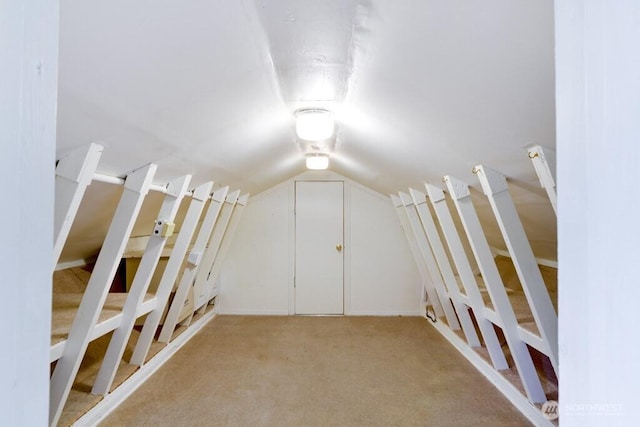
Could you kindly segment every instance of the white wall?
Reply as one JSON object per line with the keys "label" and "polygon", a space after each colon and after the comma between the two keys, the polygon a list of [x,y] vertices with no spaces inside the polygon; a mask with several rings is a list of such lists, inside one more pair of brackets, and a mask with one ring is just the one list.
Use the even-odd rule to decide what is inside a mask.
{"label": "white wall", "polygon": [[290,208],[293,204],[293,197],[290,190],[290,183],[286,182],[278,185],[256,196],[250,198],[236,231],[220,277],[219,311],[224,313],[247,314],[288,314],[289,289],[292,284],[291,267],[289,263],[293,251],[290,232]]}
{"label": "white wall", "polygon": [[0,271],[2,275],[2,297],[0,301],[0,323],[3,329],[0,357],[0,425],[15,426],[38,426],[48,424],[49,384],[49,357],[51,310],[51,278],[53,262],[53,214],[57,78],[58,2],[53,0],[9,0],[0,2],[0,142],[2,161],[0,180],[2,184],[0,219],[2,227],[2,243],[0,247]]}
{"label": "white wall", "polygon": [[250,199],[238,228],[221,276],[221,286],[219,300],[219,313],[236,314],[290,314],[294,312],[293,274],[294,236],[293,218],[294,195],[294,183],[296,179],[329,179],[344,180],[345,187],[345,315],[421,315],[421,300],[419,275],[390,199],[332,172],[315,173],[306,173],[278,185]]}
{"label": "white wall", "polygon": [[350,314],[409,314],[413,315],[421,314],[421,283],[419,274],[402,229],[395,209],[390,199],[356,185],[351,185],[349,189],[351,194],[350,205],[350,237],[352,249],[348,252],[350,269]]}
{"label": "white wall", "polygon": [[640,300],[640,278],[638,270],[640,233],[640,70],[640,3],[636,1],[593,1],[569,0],[556,2],[558,182],[560,387],[560,421],[562,426],[623,426],[638,425],[640,418],[640,346],[638,342],[638,307]]}

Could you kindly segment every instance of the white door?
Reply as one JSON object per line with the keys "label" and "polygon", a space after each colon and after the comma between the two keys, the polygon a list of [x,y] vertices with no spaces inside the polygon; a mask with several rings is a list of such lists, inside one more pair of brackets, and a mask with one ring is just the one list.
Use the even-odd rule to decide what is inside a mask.
{"label": "white door", "polygon": [[295,314],[343,314],[343,182],[302,182],[296,182],[295,195],[296,199],[295,232]]}

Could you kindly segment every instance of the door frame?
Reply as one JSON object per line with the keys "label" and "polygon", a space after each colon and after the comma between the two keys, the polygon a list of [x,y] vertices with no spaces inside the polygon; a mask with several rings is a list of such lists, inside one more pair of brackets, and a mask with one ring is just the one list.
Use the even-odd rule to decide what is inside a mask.
{"label": "door frame", "polygon": [[350,297],[350,266],[351,262],[350,251],[350,238],[351,234],[350,225],[351,211],[350,206],[351,186],[351,182],[340,175],[330,171],[307,171],[293,178],[288,184],[289,200],[288,218],[289,240],[289,271],[288,314],[295,315],[295,284],[294,280],[295,272],[295,254],[296,250],[295,243],[295,217],[294,213],[295,205],[295,183],[302,181],[316,181],[329,182],[334,181],[343,182],[343,226],[344,230],[343,251],[343,316],[349,315],[351,310]]}
{"label": "door frame", "polygon": [[[303,192],[302,185],[311,185],[320,192],[328,190],[332,197],[329,201],[321,197],[322,202],[341,203],[339,212],[334,208],[338,206],[329,206],[330,211],[339,215],[340,231],[340,237],[336,240],[331,239],[328,251],[332,255],[326,255],[330,258],[336,256],[331,246],[337,242],[344,247],[344,225],[345,221],[344,214],[344,181],[310,180],[294,180],[295,189],[296,205],[294,220],[295,220],[295,244],[294,248],[295,274],[294,311],[296,316],[302,315],[321,316],[344,316],[345,310],[345,304],[344,299],[345,295],[344,282],[345,271],[344,266],[344,250],[339,251],[340,258],[338,262],[340,268],[337,270],[329,269],[338,273],[335,278],[340,278],[338,284],[332,281],[325,283],[318,289],[310,283],[299,282],[301,278],[314,281],[308,274],[310,272],[298,271],[301,253],[298,244],[308,248],[308,241],[300,240],[299,235],[305,231],[298,228],[303,218],[299,216],[301,208],[298,204],[300,197],[317,200],[317,195],[307,189]],[[319,302],[320,306],[309,305],[311,294],[315,294],[318,298],[322,299],[331,295],[330,298]],[[318,258],[307,253],[304,258],[308,262]],[[331,224],[327,232],[332,233],[337,230]],[[340,189],[340,197],[334,199],[334,192]],[[321,290],[325,285],[328,286],[327,293]],[[338,299],[340,303],[340,311],[337,310]],[[308,232],[309,225],[308,220],[305,225]],[[336,220],[337,216],[329,215]],[[298,190],[302,191],[299,196]],[[333,223],[333,219],[329,222]]]}

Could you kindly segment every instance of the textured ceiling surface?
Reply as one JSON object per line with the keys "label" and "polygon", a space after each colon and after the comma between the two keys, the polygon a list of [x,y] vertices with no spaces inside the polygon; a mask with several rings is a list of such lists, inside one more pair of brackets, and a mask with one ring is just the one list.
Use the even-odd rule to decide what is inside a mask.
{"label": "textured ceiling surface", "polygon": [[[210,180],[255,194],[304,171],[304,153],[317,149],[331,152],[331,169],[385,194],[413,187],[422,189],[425,180],[437,183],[447,173],[480,188],[470,169],[480,163],[506,174],[537,256],[555,259],[555,217],[524,148],[532,143],[555,148],[553,1],[549,0],[438,1],[434,0],[240,0],[132,1],[63,0],[60,7],[60,54],[58,122],[58,156],[93,141],[105,146],[98,171],[119,176],[150,162],[158,163],[157,184],[187,173],[193,174],[195,184]],[[297,139],[294,130],[294,112],[301,107],[330,108],[338,121],[334,139],[312,146]],[[475,192],[476,199],[494,245],[502,246],[483,197]]]}

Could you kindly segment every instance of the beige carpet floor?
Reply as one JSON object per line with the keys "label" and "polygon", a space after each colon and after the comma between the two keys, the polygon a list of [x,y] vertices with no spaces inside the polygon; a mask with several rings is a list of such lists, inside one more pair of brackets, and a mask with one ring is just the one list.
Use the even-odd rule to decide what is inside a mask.
{"label": "beige carpet floor", "polygon": [[379,317],[273,317],[219,316],[213,320],[110,416],[102,426],[452,426],[518,426],[531,424],[423,318]]}

